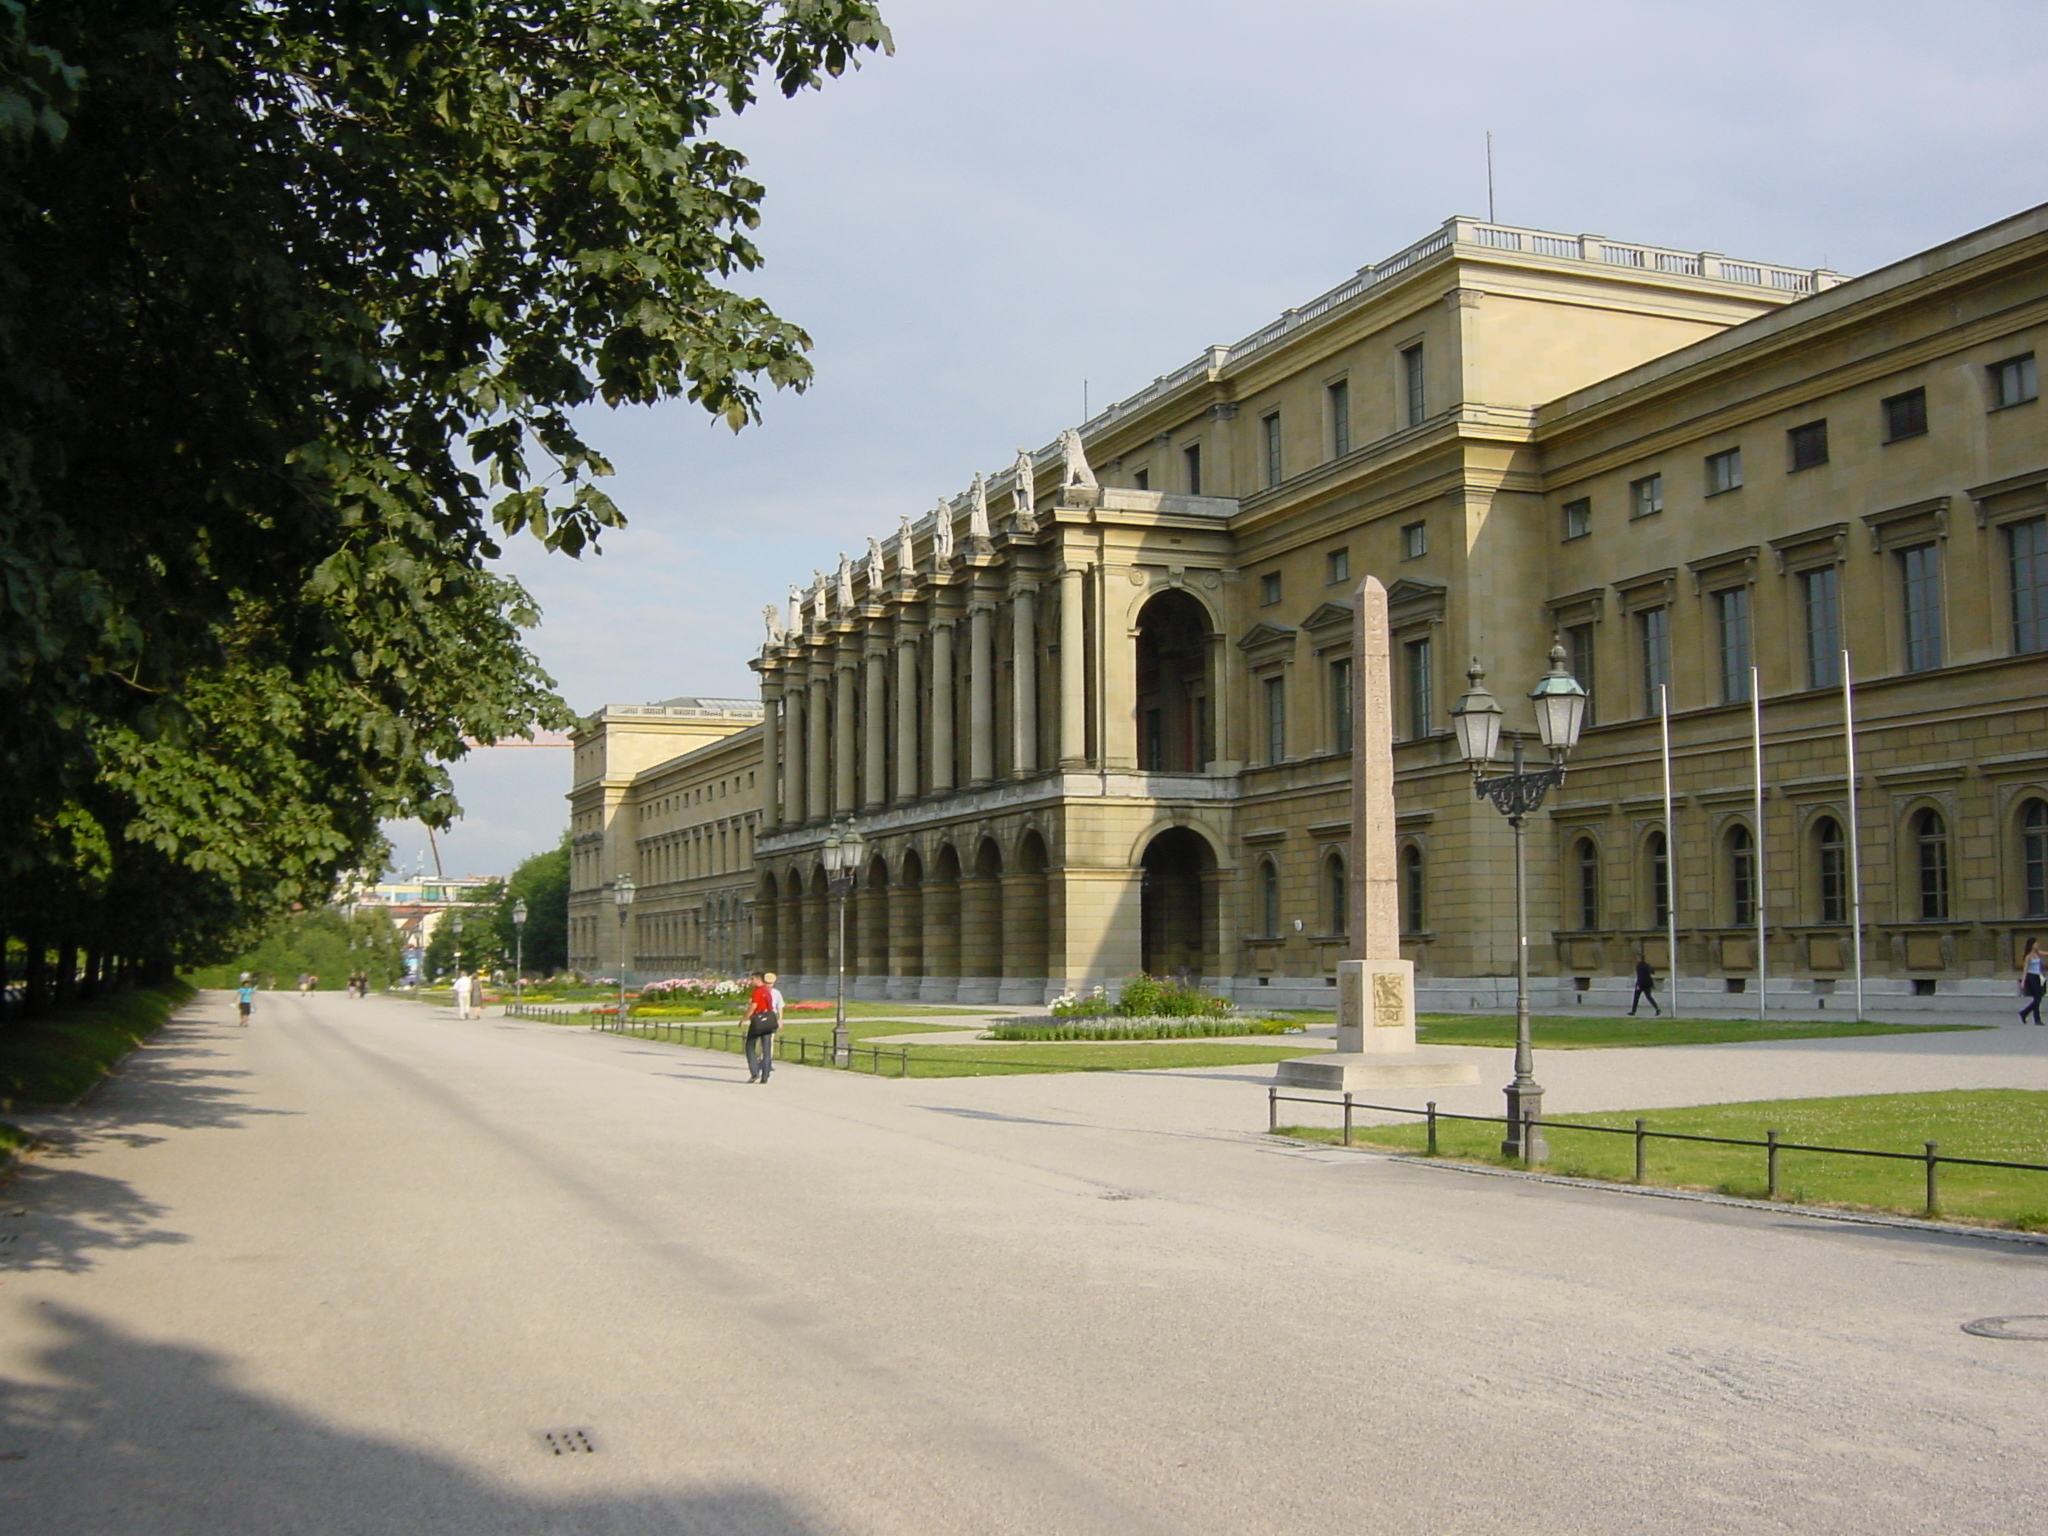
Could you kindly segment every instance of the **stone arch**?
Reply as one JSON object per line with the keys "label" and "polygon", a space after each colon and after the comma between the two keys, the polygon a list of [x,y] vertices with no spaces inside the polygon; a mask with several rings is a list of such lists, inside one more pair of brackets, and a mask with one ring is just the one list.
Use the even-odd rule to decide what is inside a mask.
{"label": "stone arch", "polygon": [[1003,852],[993,835],[983,831],[975,841],[970,865],[961,872],[959,912],[961,1001],[998,1002],[999,980],[1004,974],[1004,915],[1002,909]]}
{"label": "stone arch", "polygon": [[1141,967],[1150,974],[1175,976],[1194,981],[1217,970],[1217,861],[1214,847],[1204,835],[1187,826],[1170,826],[1149,840],[1139,861],[1141,873]]}
{"label": "stone arch", "polygon": [[940,843],[934,854],[924,878],[925,974],[937,978],[957,979],[960,974],[960,859],[952,842]]}
{"label": "stone arch", "polygon": [[1727,819],[1719,830],[1716,841],[1718,851],[1718,882],[1721,888],[1721,915],[1729,926],[1748,928],[1754,926],[1761,892],[1758,883],[1758,848],[1756,836],[1747,818],[1738,816]]}
{"label": "stone arch", "polygon": [[1181,588],[1166,588],[1148,598],[1137,613],[1134,630],[1135,722],[1138,766],[1145,772],[1199,773],[1215,755],[1213,720],[1215,627],[1205,604]]}
{"label": "stone arch", "polygon": [[2009,845],[2012,850],[2013,898],[2006,907],[2022,919],[2048,919],[2048,794],[2030,785],[2016,798],[2011,811]]}
{"label": "stone arch", "polygon": [[1344,850],[1334,846],[1324,850],[1319,865],[1319,899],[1322,930],[1325,934],[1348,937],[1350,929],[1350,902],[1348,862]]}
{"label": "stone arch", "polygon": [[1665,929],[1673,897],[1672,872],[1672,848],[1662,824],[1652,824],[1644,829],[1638,843],[1636,863],[1639,872],[1637,906],[1638,926],[1660,930]]}
{"label": "stone arch", "polygon": [[[858,973],[862,978],[879,979],[890,974],[889,940],[890,926],[891,882],[887,857],[875,848],[861,874],[858,894],[859,936],[853,950],[858,959]],[[873,995],[881,996],[880,988],[872,988]]]}
{"label": "stone arch", "polygon": [[[1002,911],[1004,978],[1021,981],[1042,981],[1050,976],[1049,854],[1042,834],[1034,827],[1027,827],[1016,841],[1003,883]],[[1043,1000],[1019,997],[1021,1001]]]}
{"label": "stone arch", "polygon": [[1846,817],[1838,807],[1830,804],[1814,808],[1803,830],[1802,846],[1806,851],[1811,875],[1805,886],[1810,893],[1811,919],[1829,925],[1849,923],[1851,908],[1852,873],[1849,867],[1849,843]]}
{"label": "stone arch", "polygon": [[[906,849],[899,863],[897,884],[891,893],[891,975],[897,978],[917,978],[925,974],[925,956],[923,860],[918,850],[913,846]],[[903,995],[916,995],[906,989]]]}
{"label": "stone arch", "polygon": [[813,864],[808,878],[804,904],[804,932],[805,944],[803,974],[813,978],[827,978],[832,972],[833,916],[828,878],[821,864]]}
{"label": "stone arch", "polygon": [[1914,802],[1908,809],[1900,829],[1904,846],[1900,867],[1905,877],[1901,882],[1905,911],[1900,915],[1907,920],[1949,921],[1953,906],[1953,827],[1947,806],[1924,800]]}

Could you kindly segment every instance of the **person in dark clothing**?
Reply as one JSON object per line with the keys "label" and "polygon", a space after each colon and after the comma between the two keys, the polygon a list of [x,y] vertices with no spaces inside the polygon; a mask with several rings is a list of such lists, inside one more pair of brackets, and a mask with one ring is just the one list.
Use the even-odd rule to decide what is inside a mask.
{"label": "person in dark clothing", "polygon": [[750,1082],[766,1084],[772,1071],[775,1033],[780,1029],[784,1000],[775,985],[777,978],[774,972],[754,972],[752,976],[753,986],[750,994],[748,1023],[745,1046]]}
{"label": "person in dark clothing", "polygon": [[2044,984],[2044,957],[2036,939],[2030,938],[2027,942],[2021,961],[2020,992],[2025,1001],[2019,1015],[2020,1022],[2031,1022],[2038,1026],[2042,1024],[2041,1009],[2044,993],[2048,988],[2048,984]]}
{"label": "person in dark clothing", "polygon": [[1645,957],[1639,956],[1635,969],[1635,983],[1629,1011],[1629,1016],[1636,1016],[1639,1004],[1646,1000],[1660,1018],[1662,1011],[1654,995],[1655,977],[1651,966]]}

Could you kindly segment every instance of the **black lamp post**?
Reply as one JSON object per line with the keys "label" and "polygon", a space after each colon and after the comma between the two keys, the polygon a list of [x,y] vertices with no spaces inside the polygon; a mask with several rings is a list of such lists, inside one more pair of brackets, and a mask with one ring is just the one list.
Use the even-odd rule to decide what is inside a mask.
{"label": "black lamp post", "polygon": [[1542,1088],[1534,1081],[1528,994],[1528,920],[1524,828],[1527,817],[1538,809],[1548,791],[1563,782],[1565,760],[1579,738],[1588,694],[1566,669],[1564,647],[1555,643],[1550,652],[1551,669],[1531,693],[1540,739],[1551,755],[1551,767],[1529,772],[1524,765],[1524,732],[1513,732],[1511,772],[1487,776],[1500,741],[1503,711],[1483,685],[1484,670],[1475,658],[1468,672],[1469,688],[1451,712],[1461,753],[1471,767],[1477,796],[1491,801],[1513,828],[1516,925],[1516,1033],[1515,1080],[1505,1091],[1507,1131],[1502,1154],[1535,1163],[1547,1158],[1547,1144],[1541,1129]]}
{"label": "black lamp post", "polygon": [[619,990],[619,1022],[623,1029],[626,1017],[627,967],[627,928],[630,910],[636,893],[635,884],[630,874],[622,874],[613,882],[613,897],[618,915],[620,943],[619,952],[620,967]]}
{"label": "black lamp post", "polygon": [[454,969],[456,975],[461,975],[463,966],[462,959],[462,937],[464,930],[464,917],[459,911],[451,916],[451,930],[454,936]]}
{"label": "black lamp post", "polygon": [[522,899],[516,901],[512,913],[512,919],[515,930],[515,1008],[523,1001],[523,929],[528,917],[527,903]]}
{"label": "black lamp post", "polygon": [[835,1065],[850,1065],[850,1038],[846,1015],[845,982],[846,958],[846,908],[861,862],[865,842],[849,822],[841,822],[834,825],[824,844],[823,855],[829,893],[836,902],[835,982],[836,995],[833,1054]]}

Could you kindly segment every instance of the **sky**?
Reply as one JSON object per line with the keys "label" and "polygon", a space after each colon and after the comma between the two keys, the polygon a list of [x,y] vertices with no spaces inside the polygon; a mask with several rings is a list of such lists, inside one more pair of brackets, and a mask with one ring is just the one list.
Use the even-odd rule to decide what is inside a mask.
{"label": "sky", "polygon": [[[881,0],[897,51],[794,101],[774,96],[717,128],[769,190],[757,239],[766,261],[744,284],[813,336],[814,386],[766,398],[764,423],[736,436],[685,403],[589,413],[585,432],[617,466],[608,488],[631,524],[578,562],[517,546],[503,560],[544,609],[530,644],[576,711],[687,694],[751,696],[762,606],[968,483],[1174,368],[1211,343],[1229,343],[1460,215],[1487,216],[1486,133],[1493,133],[1494,211],[1499,221],[1860,274],[2048,200],[2048,4],[2030,0],[1478,0],[1264,0],[1256,7],[1199,0]],[[452,767],[465,818],[438,839],[448,873],[500,873],[558,840],[566,820],[566,747],[480,750]],[[391,826],[396,865],[410,871],[428,844],[417,825]]]}

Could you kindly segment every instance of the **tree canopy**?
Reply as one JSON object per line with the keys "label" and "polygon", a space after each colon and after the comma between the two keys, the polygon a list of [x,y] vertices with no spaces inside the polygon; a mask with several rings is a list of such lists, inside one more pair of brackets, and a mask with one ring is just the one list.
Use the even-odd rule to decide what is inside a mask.
{"label": "tree canopy", "polygon": [[454,809],[442,764],[480,743],[567,723],[567,712],[519,638],[534,616],[524,592],[489,567],[503,537],[531,536],[572,557],[623,520],[598,484],[609,468],[575,423],[577,407],[685,398],[737,430],[757,418],[764,387],[804,387],[806,335],[734,285],[762,259],[752,239],[764,190],[710,128],[770,87],[792,95],[838,74],[889,37],[865,0],[0,0],[0,706],[0,816],[24,834],[0,846],[0,884],[36,895],[0,905],[0,928],[125,955],[188,959],[223,952],[290,904],[324,901],[339,868],[377,862],[377,821],[412,816],[443,825]]}

